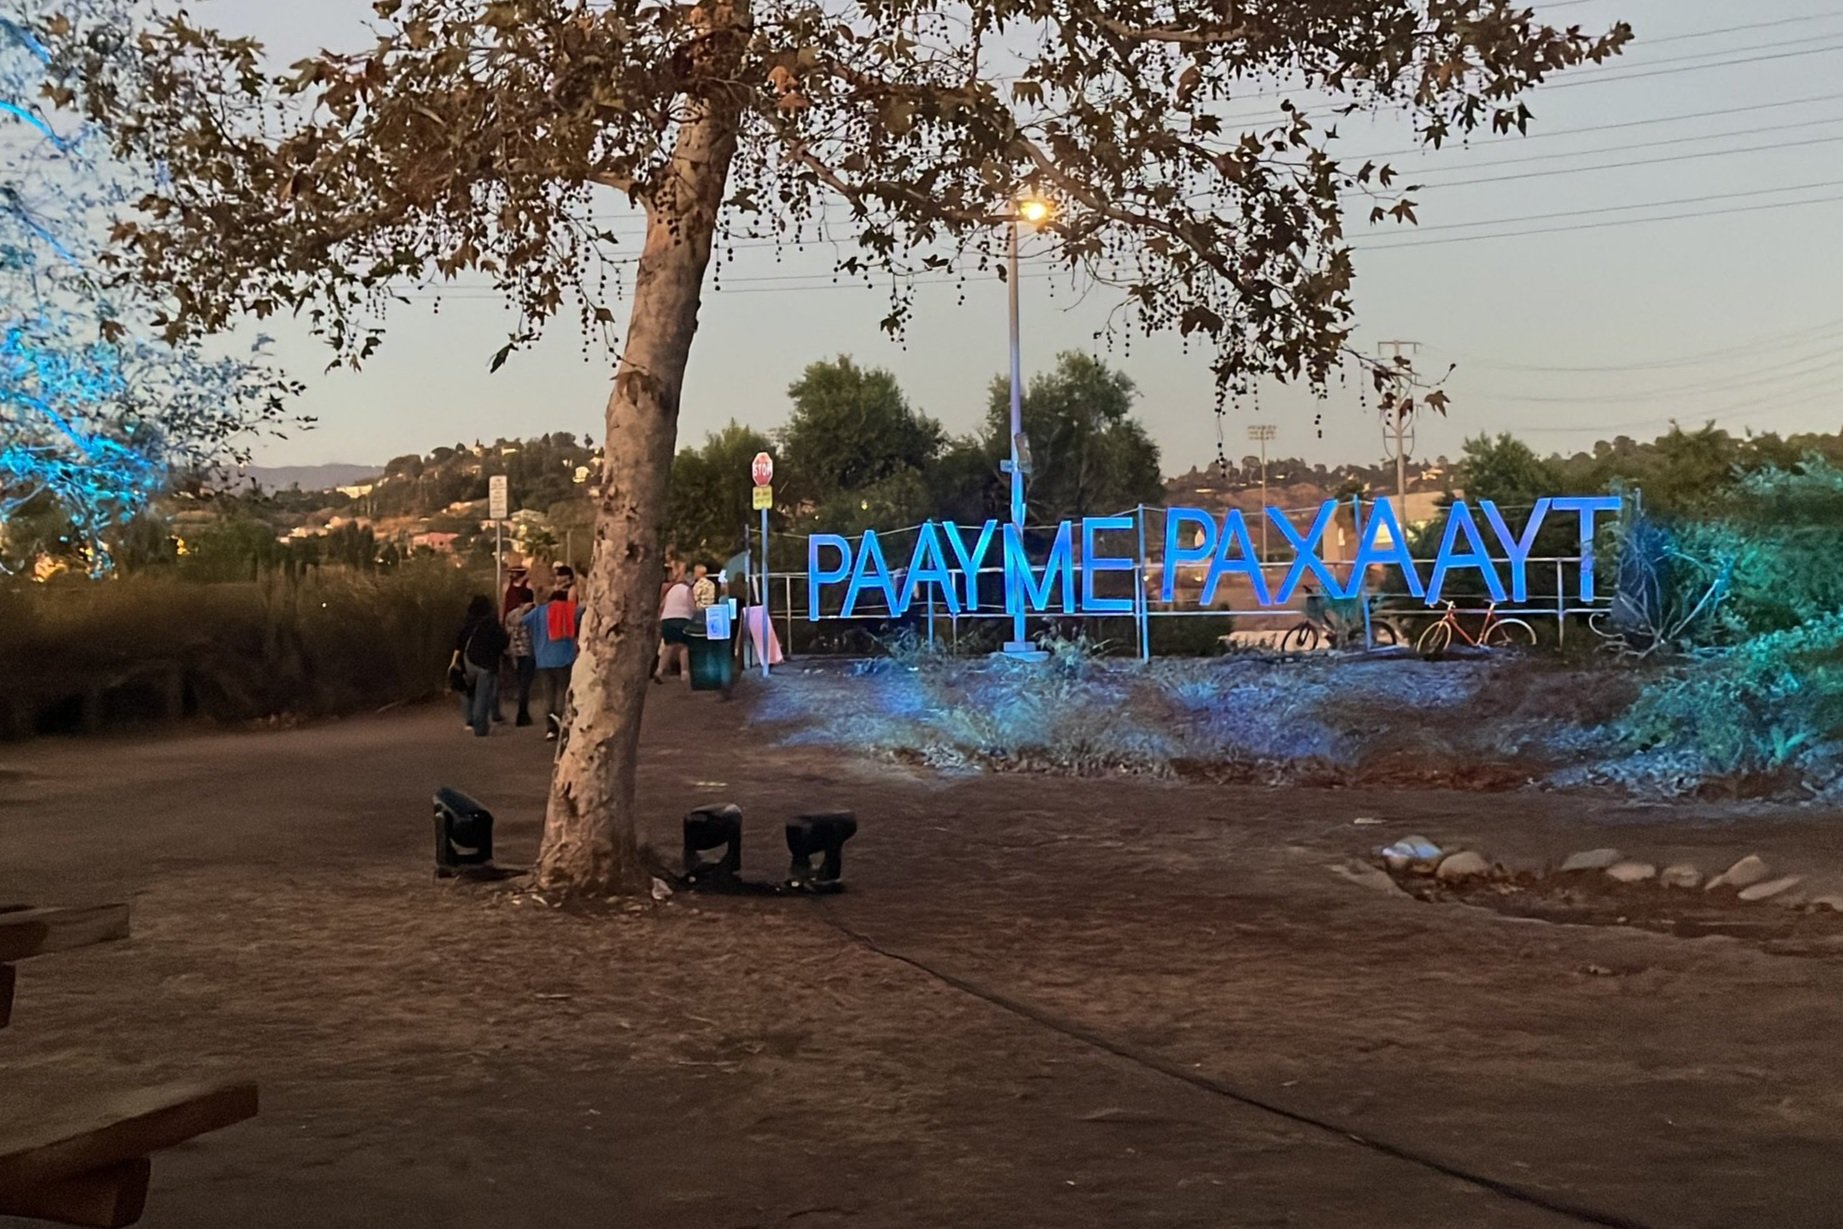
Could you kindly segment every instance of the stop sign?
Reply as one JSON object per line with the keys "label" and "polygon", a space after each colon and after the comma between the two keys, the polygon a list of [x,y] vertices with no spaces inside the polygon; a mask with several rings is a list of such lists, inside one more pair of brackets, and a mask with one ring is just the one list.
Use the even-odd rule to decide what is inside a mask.
{"label": "stop sign", "polygon": [[751,473],[755,486],[767,486],[772,483],[774,471],[774,464],[771,456],[766,451],[757,453],[753,460],[751,466]]}

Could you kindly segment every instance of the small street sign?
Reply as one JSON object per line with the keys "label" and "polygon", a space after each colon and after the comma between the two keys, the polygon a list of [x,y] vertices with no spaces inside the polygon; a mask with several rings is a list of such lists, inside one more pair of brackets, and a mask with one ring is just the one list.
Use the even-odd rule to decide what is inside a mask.
{"label": "small street sign", "polygon": [[[753,459],[751,466],[751,473],[756,487],[767,487],[771,485],[774,473],[774,465],[773,460],[769,453],[764,451],[758,453]],[[756,504],[757,507],[763,507],[767,505]]]}
{"label": "small street sign", "polygon": [[489,480],[489,499],[490,505],[489,516],[491,520],[500,521],[506,520],[509,514],[508,481],[506,475],[494,475]]}
{"label": "small street sign", "polygon": [[758,485],[753,489],[752,508],[758,511],[766,511],[771,509],[773,505],[773,490],[771,485]]}

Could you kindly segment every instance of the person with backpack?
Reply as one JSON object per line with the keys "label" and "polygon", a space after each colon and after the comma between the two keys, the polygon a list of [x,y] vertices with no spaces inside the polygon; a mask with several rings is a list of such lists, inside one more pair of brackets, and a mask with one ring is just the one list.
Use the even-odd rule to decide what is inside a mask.
{"label": "person with backpack", "polygon": [[489,736],[497,695],[498,674],[501,661],[509,645],[509,639],[495,611],[492,599],[482,593],[471,599],[465,621],[458,635],[450,669],[460,668],[465,683],[464,706],[468,727],[478,737]]}

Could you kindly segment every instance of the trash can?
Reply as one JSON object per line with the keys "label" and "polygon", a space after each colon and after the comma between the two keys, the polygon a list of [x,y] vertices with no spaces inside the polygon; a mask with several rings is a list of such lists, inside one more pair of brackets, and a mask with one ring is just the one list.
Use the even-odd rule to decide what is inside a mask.
{"label": "trash can", "polygon": [[712,639],[694,626],[687,633],[691,671],[690,684],[693,691],[726,690],[733,684],[734,666],[731,640],[725,639]]}

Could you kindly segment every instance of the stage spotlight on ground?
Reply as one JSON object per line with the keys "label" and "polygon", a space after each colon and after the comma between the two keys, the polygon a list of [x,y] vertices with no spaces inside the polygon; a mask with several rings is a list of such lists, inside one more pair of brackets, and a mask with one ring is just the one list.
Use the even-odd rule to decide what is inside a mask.
{"label": "stage spotlight on ground", "polygon": [[[786,825],[786,837],[792,860],[788,883],[790,887],[815,891],[833,891],[842,887],[842,847],[857,832],[858,824],[853,811],[805,813]],[[816,873],[810,862],[815,854],[823,855],[823,861]]]}
{"label": "stage spotlight on ground", "polygon": [[436,875],[441,878],[450,878],[461,872],[472,872],[491,868],[493,856],[493,816],[480,802],[452,787],[443,787],[434,794],[435,847]]}
{"label": "stage spotlight on ground", "polygon": [[[685,816],[683,823],[684,878],[690,885],[717,876],[734,879],[741,873],[741,827],[743,814],[741,808],[733,804],[714,804],[696,808]],[[719,861],[701,861],[698,856],[701,852],[724,846],[725,852]]]}

